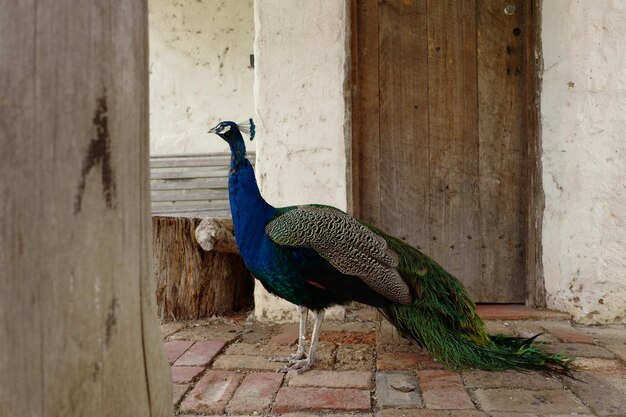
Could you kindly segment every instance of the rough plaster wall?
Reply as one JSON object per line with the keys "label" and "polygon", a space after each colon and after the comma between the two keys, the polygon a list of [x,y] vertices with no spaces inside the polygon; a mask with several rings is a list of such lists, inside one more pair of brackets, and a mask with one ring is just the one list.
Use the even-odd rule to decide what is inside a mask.
{"label": "rough plaster wall", "polygon": [[149,0],[150,79],[150,124],[151,154],[185,154],[229,151],[227,145],[215,136],[207,134],[207,130],[221,120],[243,121],[253,115],[253,83],[254,71],[251,67],[249,57],[253,50],[254,36],[253,0]]}
{"label": "rough plaster wall", "polygon": [[[345,209],[347,204],[346,171],[346,136],[344,130],[346,116],[345,87],[348,61],[346,44],[347,38],[347,4],[345,0],[329,1],[290,0],[255,0],[255,52],[256,60],[255,83],[256,121],[258,126],[257,157],[257,175],[262,192],[268,201],[277,206],[317,202]],[[275,320],[296,320],[294,306],[269,295],[258,284],[255,289],[255,313],[257,317]],[[341,316],[344,309],[335,309],[334,317]]]}
{"label": "rough plaster wall", "polygon": [[575,320],[588,323],[626,321],[626,34],[626,3],[618,0],[545,0],[543,4],[542,36],[544,68],[541,102],[542,113],[543,181],[545,192],[545,210],[543,220],[544,274],[549,307],[573,313]]}

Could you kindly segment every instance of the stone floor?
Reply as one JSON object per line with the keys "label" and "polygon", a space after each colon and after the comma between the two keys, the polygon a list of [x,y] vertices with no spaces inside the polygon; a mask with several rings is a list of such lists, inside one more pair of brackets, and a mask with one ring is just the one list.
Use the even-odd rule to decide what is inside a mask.
{"label": "stone floor", "polygon": [[302,374],[274,372],[284,364],[268,361],[268,356],[292,354],[297,338],[297,325],[260,323],[245,319],[245,315],[200,321],[163,323],[161,327],[174,383],[174,402],[177,415],[244,415],[306,417],[314,416],[407,417],[447,417],[626,416],[626,325],[595,327],[572,326],[563,314],[530,310],[517,306],[481,306],[481,313],[491,331],[526,336],[544,332],[540,339],[551,343],[554,348],[575,357],[578,380],[549,378],[535,373],[492,373],[472,370],[460,373],[447,371],[424,351],[416,349],[398,336],[371,308],[357,307],[348,310],[345,321],[324,323],[317,361],[313,369]]}

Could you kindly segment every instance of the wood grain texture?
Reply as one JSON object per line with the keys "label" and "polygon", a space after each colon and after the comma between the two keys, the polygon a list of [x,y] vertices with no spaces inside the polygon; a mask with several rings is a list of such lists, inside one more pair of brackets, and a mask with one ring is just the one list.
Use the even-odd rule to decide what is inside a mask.
{"label": "wood grain texture", "polygon": [[353,143],[353,161],[352,168],[354,173],[355,207],[354,214],[363,220],[377,225],[380,221],[380,164],[379,121],[380,114],[379,81],[379,0],[356,0],[353,29],[353,38],[357,39],[354,53],[353,69],[356,85],[355,99],[353,101],[353,135],[362,139]]}
{"label": "wood grain texture", "polygon": [[420,248],[429,240],[430,233],[429,216],[428,125],[428,78],[426,0],[388,0],[380,4],[379,65],[380,105],[379,147],[380,169],[379,201],[380,207],[379,221],[375,223],[389,233]]}
{"label": "wood grain texture", "polygon": [[541,177],[541,166],[539,124],[539,117],[540,89],[539,76],[542,72],[541,30],[541,0],[531,0],[524,3],[526,16],[525,23],[524,51],[525,55],[524,63],[525,89],[525,121],[523,131],[526,136],[526,165],[527,173],[525,194],[526,198],[526,228],[525,232],[526,242],[525,252],[526,264],[526,281],[527,285],[526,298],[527,305],[538,308],[546,308],[546,296],[543,272],[541,230],[543,210],[545,205]]}
{"label": "wood grain texture", "polygon": [[[354,119],[354,157],[360,167],[354,176],[358,187],[355,198],[358,216],[419,247],[464,282],[474,299],[481,302],[523,302],[526,294],[525,276],[532,267],[531,299],[542,299],[539,229],[541,198],[536,131],[536,65],[534,61],[534,38],[529,38],[530,27],[537,17],[528,15],[536,1],[520,4],[512,16],[503,11],[509,3],[499,0],[454,1],[416,0],[357,0],[354,12],[356,19],[355,99],[353,106],[360,113]],[[364,51],[375,51],[374,40],[378,42],[376,55]]]}
{"label": "wood grain texture", "polygon": [[481,283],[480,246],[480,214],[478,180],[478,155],[476,37],[475,4],[470,1],[459,2],[454,0],[429,0],[428,5],[428,64],[429,132],[430,218],[431,232],[429,254],[462,281],[474,299],[479,299]]}
{"label": "wood grain texture", "polygon": [[480,299],[492,302],[523,302],[526,296],[525,275],[525,191],[526,187],[525,158],[526,153],[523,128],[525,115],[524,96],[525,24],[526,12],[522,6],[511,16],[503,12],[508,1],[500,0],[477,0],[478,97],[480,152],[479,180],[481,212],[481,233],[483,273]]}
{"label": "wood grain texture", "polygon": [[118,3],[99,1],[77,3],[63,0],[51,2],[0,1],[0,90],[2,94],[0,117],[0,336],[0,403],[6,415],[119,416],[172,416],[170,376],[156,320],[156,308],[150,256],[148,157],[147,56],[147,9],[145,1]]}
{"label": "wood grain texture", "polygon": [[[238,254],[214,251],[206,252],[196,241],[195,232],[202,219],[195,218],[153,216],[152,220],[153,240],[153,257],[159,318],[166,320],[178,320],[199,319],[238,311],[251,306],[253,302],[253,279]],[[225,220],[229,224],[232,233],[232,221]]]}

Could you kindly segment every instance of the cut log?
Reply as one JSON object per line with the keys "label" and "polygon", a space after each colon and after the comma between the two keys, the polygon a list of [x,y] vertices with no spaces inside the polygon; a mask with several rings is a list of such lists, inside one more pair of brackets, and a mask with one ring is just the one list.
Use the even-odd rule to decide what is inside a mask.
{"label": "cut log", "polygon": [[[214,315],[221,315],[251,307],[253,303],[253,279],[237,253],[219,252],[215,250],[205,251],[196,241],[195,232],[201,221],[200,218],[152,216],[153,242],[153,255],[158,311],[162,320],[181,320],[205,318]],[[215,223],[223,225],[222,236],[228,229],[230,219],[217,219]]]}

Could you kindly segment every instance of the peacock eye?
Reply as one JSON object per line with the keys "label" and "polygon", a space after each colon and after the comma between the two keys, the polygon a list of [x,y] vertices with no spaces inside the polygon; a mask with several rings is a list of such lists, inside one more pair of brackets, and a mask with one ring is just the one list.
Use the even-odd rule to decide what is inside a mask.
{"label": "peacock eye", "polygon": [[226,125],[221,128],[221,132],[222,134],[226,134],[230,132],[231,128],[231,126],[230,125]]}

